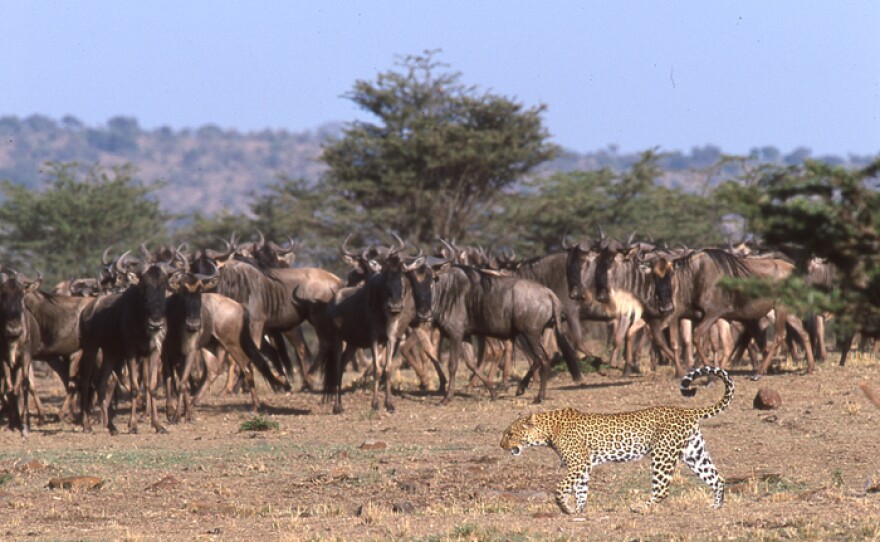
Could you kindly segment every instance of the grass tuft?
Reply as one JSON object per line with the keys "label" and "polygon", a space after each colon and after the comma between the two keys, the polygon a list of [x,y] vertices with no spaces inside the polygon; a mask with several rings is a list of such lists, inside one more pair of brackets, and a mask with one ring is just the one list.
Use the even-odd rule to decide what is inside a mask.
{"label": "grass tuft", "polygon": [[240,432],[251,431],[260,431],[279,430],[279,424],[277,421],[271,420],[261,415],[245,421],[240,426]]}

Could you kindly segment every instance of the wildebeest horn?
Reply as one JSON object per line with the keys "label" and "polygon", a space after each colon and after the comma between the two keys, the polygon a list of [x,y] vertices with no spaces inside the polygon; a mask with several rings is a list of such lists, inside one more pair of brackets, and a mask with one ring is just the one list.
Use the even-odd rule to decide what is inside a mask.
{"label": "wildebeest horn", "polygon": [[[340,247],[340,250],[343,255],[352,258],[358,258],[358,255],[355,254],[347,249],[347,244],[350,239],[354,234],[353,232],[350,232],[343,241]],[[364,254],[361,255],[362,258],[365,254],[367,249],[364,249]]]}
{"label": "wildebeest horn", "polygon": [[564,250],[569,250],[575,245],[568,243],[568,233],[567,231],[563,233],[563,235],[561,239],[561,248]]}
{"label": "wildebeest horn", "polygon": [[391,233],[395,240],[397,244],[397,246],[389,249],[387,256],[388,257],[395,255],[400,252],[406,248],[406,244],[399,236],[396,232],[391,232]]}
{"label": "wildebeest horn", "polygon": [[203,282],[210,280],[219,275],[219,270],[216,264],[211,260],[207,260],[213,271],[209,274],[203,274],[193,273],[192,275],[197,279]]}
{"label": "wildebeest horn", "polygon": [[261,230],[257,229],[257,232],[259,236],[258,246],[262,246],[265,245],[265,239],[264,235]]}
{"label": "wildebeest horn", "polygon": [[121,255],[116,261],[116,269],[119,273],[124,274],[127,272],[124,266],[125,261],[132,250],[128,250]]}
{"label": "wildebeest horn", "polygon": [[636,231],[634,230],[630,235],[628,238],[626,243],[625,248],[629,248],[632,244],[632,242],[634,239],[636,235]]}
{"label": "wildebeest horn", "polygon": [[440,237],[440,242],[445,246],[450,255],[448,259],[455,261],[458,259],[459,254],[460,250],[455,247],[444,239]]}
{"label": "wildebeest horn", "polygon": [[182,261],[182,268],[185,272],[189,270],[189,262],[187,258],[182,254],[180,250],[175,249],[174,254],[175,252],[175,259]]}
{"label": "wildebeest horn", "polygon": [[600,241],[604,241],[606,238],[603,228],[601,226],[597,226],[599,235],[599,239]]}
{"label": "wildebeest horn", "polygon": [[148,249],[147,248],[146,244],[142,242],[140,245],[140,251],[143,257],[146,262],[152,262],[152,256]]}
{"label": "wildebeest horn", "polygon": [[111,249],[113,245],[111,245],[106,248],[102,254],[102,264],[106,266],[111,264],[113,259],[109,257],[109,252]]}

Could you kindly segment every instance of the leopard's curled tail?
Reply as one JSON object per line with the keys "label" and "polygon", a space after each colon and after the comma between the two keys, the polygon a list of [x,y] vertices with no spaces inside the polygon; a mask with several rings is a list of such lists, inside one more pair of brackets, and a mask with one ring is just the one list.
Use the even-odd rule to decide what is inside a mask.
{"label": "leopard's curled tail", "polygon": [[711,406],[695,410],[700,418],[708,418],[717,415],[728,407],[733,397],[735,388],[734,383],[728,373],[724,370],[720,368],[711,366],[705,366],[692,370],[681,379],[680,390],[682,395],[690,397],[696,395],[696,390],[691,387],[693,380],[700,377],[713,375],[719,377],[723,382],[725,386],[725,390],[723,395],[717,403]]}

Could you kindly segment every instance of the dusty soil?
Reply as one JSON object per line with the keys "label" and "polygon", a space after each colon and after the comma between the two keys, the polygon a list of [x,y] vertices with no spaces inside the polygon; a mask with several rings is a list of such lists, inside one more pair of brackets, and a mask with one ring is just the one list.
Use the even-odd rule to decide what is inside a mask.
{"label": "dusty soil", "polygon": [[[0,438],[0,540],[669,540],[880,539],[880,412],[857,386],[863,381],[880,394],[880,362],[858,358],[846,369],[827,364],[805,377],[791,368],[755,383],[736,371],[737,396],[727,412],[702,424],[709,449],[728,484],[728,500],[721,510],[710,509],[710,491],[681,465],[668,500],[644,514],[630,511],[650,494],[649,462],[605,465],[594,470],[587,512],[580,522],[557,511],[551,492],[564,472],[552,450],[532,448],[516,459],[499,448],[501,431],[521,414],[566,406],[595,411],[620,411],[658,404],[701,405],[717,401],[721,386],[701,387],[696,399],[681,398],[669,367],[635,379],[589,374],[583,387],[575,387],[564,373],[550,381],[550,401],[532,406],[534,388],[524,397],[514,397],[512,387],[492,403],[483,389],[460,394],[451,406],[437,407],[437,397],[417,392],[410,371],[402,372],[396,414],[371,412],[369,393],[361,388],[345,396],[346,413],[335,417],[316,394],[264,395],[267,416],[279,429],[257,432],[239,430],[249,418],[247,397],[210,398],[200,408],[195,423],[170,426],[168,434],[147,433],[148,424],[141,424],[141,434],[125,434],[127,402],[117,419],[122,433],[114,438],[100,430],[86,435],[59,421],[36,427],[28,440],[4,430]],[[782,397],[782,407],[772,412],[753,409],[752,401],[760,387],[774,387]],[[104,482],[97,488],[49,489],[50,479],[88,475]],[[52,411],[60,405],[61,387],[52,376],[40,380],[41,393]]]}

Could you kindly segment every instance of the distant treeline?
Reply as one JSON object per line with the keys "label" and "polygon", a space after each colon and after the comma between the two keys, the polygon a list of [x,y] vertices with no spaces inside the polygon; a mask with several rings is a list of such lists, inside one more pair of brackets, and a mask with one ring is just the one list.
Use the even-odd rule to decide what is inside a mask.
{"label": "distant treeline", "polygon": [[[188,215],[196,211],[204,215],[212,215],[225,210],[238,214],[248,212],[254,196],[264,194],[269,186],[277,183],[279,175],[317,183],[327,166],[320,160],[322,144],[340,135],[342,124],[329,123],[308,131],[265,130],[245,133],[209,125],[194,129],[175,130],[168,127],[144,130],[135,118],[119,116],[110,119],[105,126],[91,127],[70,115],[57,120],[41,115],[0,117],[0,178],[34,189],[42,186],[45,179],[43,173],[46,162],[73,162],[111,166],[130,163],[136,168],[137,176],[145,181],[161,180],[164,184],[157,192],[164,210],[173,214]],[[720,181],[726,175],[736,174],[736,163],[729,163],[730,170],[704,174],[723,157],[723,150],[713,145],[692,148],[689,152],[659,150],[657,165],[664,172],[660,181],[663,185],[693,193],[706,193],[706,181]],[[639,161],[641,153],[620,153],[614,145],[585,154],[564,149],[557,158],[538,167],[535,173],[543,177],[554,173],[609,168],[615,171],[626,171]],[[754,161],[778,165],[798,165],[808,158],[815,158],[833,165],[865,166],[872,161],[872,156],[812,156],[809,149],[800,147],[787,154],[771,146],[752,149],[748,158]]]}

